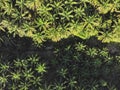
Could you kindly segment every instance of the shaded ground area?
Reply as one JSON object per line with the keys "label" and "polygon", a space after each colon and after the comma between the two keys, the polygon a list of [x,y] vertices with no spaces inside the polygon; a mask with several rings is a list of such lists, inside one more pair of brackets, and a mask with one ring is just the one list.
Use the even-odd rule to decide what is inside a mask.
{"label": "shaded ground area", "polygon": [[[44,80],[40,83],[42,84],[46,83],[48,86],[51,85],[57,86],[55,83],[59,82],[61,87],[65,87],[65,89],[60,89],[63,90],[113,90],[120,90],[119,84],[120,82],[120,47],[119,43],[112,43],[106,44],[99,41],[94,37],[92,37],[88,40],[82,40],[79,38],[72,36],[66,39],[64,39],[58,42],[53,42],[50,40],[48,40],[41,45],[41,47],[37,47],[30,38],[23,38],[17,37],[7,36],[6,34],[2,33],[0,34],[2,34],[0,46],[0,50],[1,62],[8,62],[13,63],[13,61],[19,58],[20,59],[24,59],[30,57],[28,56],[33,56],[38,55],[36,56],[40,58],[40,63],[46,63],[47,67],[47,71],[42,78]],[[35,67],[31,67],[32,69]],[[109,89],[112,88],[114,89]],[[57,90],[59,89],[54,89]]]}

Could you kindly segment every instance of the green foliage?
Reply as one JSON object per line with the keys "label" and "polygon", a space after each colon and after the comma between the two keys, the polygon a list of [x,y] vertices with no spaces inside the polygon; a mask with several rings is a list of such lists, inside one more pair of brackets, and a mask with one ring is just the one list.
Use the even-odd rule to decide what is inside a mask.
{"label": "green foliage", "polygon": [[17,34],[21,37],[29,37],[33,39],[33,40],[36,44],[40,44],[44,41],[48,39],[50,39],[54,41],[58,41],[64,38],[68,38],[70,35],[74,35],[79,37],[83,39],[87,39],[91,37],[91,36],[95,36],[99,38],[98,39],[103,41],[104,42],[118,42],[120,41],[119,32],[119,8],[120,10],[119,4],[119,0],[91,0],[83,0],[79,1],[71,0],[63,0],[59,1],[49,0],[50,1],[44,0],[15,0],[11,1],[5,0],[0,2],[0,13],[1,11],[0,18],[1,16],[0,25],[0,30],[11,33],[16,36]]}
{"label": "green foliage", "polygon": [[42,73],[46,72],[46,69],[45,64],[39,64],[37,68],[35,69],[39,72],[38,73],[44,74]]}
{"label": "green foliage", "polygon": [[[116,49],[107,47],[107,45],[101,42],[107,43],[114,42],[120,42],[120,0],[1,0],[0,3],[0,65],[0,90],[120,90],[119,84],[120,66],[120,51],[117,52]],[[94,36],[100,42],[95,41],[88,43],[89,39]],[[72,37],[75,40],[67,40]]]}

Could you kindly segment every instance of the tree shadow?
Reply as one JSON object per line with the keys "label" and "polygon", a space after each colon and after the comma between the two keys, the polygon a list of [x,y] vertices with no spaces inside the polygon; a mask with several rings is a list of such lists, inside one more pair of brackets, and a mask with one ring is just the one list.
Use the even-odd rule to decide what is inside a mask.
{"label": "tree shadow", "polygon": [[[62,68],[67,69],[68,73],[66,76],[66,78],[72,77],[75,76],[75,77],[78,81],[76,82],[80,83],[85,80],[87,79],[88,83],[92,86],[92,82],[91,84],[88,82],[94,80],[104,80],[108,82],[108,84],[110,84],[115,85],[118,89],[119,90],[120,89],[119,85],[120,79],[119,80],[120,70],[120,66],[119,59],[115,56],[119,56],[120,52],[118,48],[120,48],[119,45],[120,47],[119,43],[114,43],[106,44],[108,43],[103,43],[100,41],[95,37],[91,37],[90,39],[84,40],[81,39],[75,36],[71,36],[66,39],[63,39],[57,42],[54,42],[50,40],[45,40],[47,41],[43,42],[41,47],[37,47],[34,43],[31,38],[23,37],[22,38],[18,36],[13,37],[12,35],[6,35],[8,34],[1,32],[3,33],[0,33],[1,36],[0,51],[1,60],[12,63],[13,60],[17,58],[22,59],[26,58],[29,56],[33,55],[37,55],[43,60],[41,61],[47,63],[48,67],[49,67],[48,71],[44,77],[45,81],[49,84],[49,83],[53,83],[56,80],[60,81],[58,80],[62,79],[64,82],[64,77],[63,79],[60,75],[59,77],[58,71],[62,69]],[[87,47],[87,49],[85,50],[89,50],[89,48],[94,48],[97,50],[102,50],[98,52],[100,53],[103,49],[104,48],[108,48],[108,57],[104,56],[104,57],[97,55],[94,57],[87,55],[85,51],[79,51],[75,48],[78,43],[81,43]],[[101,90],[104,90],[103,88],[107,88],[104,85]],[[108,90],[108,89],[104,89],[106,90]]]}

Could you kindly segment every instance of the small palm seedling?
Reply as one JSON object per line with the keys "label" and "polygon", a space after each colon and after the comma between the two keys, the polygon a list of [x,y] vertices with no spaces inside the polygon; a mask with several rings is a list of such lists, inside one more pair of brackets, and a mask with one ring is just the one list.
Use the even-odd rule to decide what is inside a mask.
{"label": "small palm seedling", "polygon": [[35,10],[40,8],[42,4],[42,0],[26,0],[25,6],[30,9],[34,11],[37,11]]}
{"label": "small palm seedling", "polygon": [[92,57],[95,57],[98,53],[97,49],[93,48],[89,48],[86,52],[86,54]]}
{"label": "small palm seedling", "polygon": [[79,37],[83,39],[88,39],[90,37],[98,34],[98,32],[96,28],[97,27],[98,27],[101,21],[101,20],[100,16],[96,15],[92,15],[94,16],[84,16],[84,18],[82,18],[82,22],[78,24],[79,23],[74,22],[76,23],[73,22],[74,25],[75,23],[75,29],[73,25],[71,29],[74,29],[74,31],[72,32],[74,35]]}
{"label": "small palm seedling", "polygon": [[61,68],[61,69],[57,71],[59,76],[63,78],[66,78],[66,76],[68,72],[69,71],[65,68]]}
{"label": "small palm seedling", "polygon": [[4,15],[8,14],[6,15],[11,15],[14,10],[14,8],[13,8],[11,3],[9,3],[7,1],[1,2],[1,5],[4,6],[0,8],[4,10],[4,14],[3,12]]}
{"label": "small palm seedling", "polygon": [[99,81],[102,87],[103,85],[104,87],[108,85],[108,84],[105,80],[101,80]]}
{"label": "small palm seedling", "polygon": [[64,9],[62,13],[59,13],[60,16],[61,14],[61,19],[65,20],[63,19],[65,19],[69,21],[72,17],[73,19],[73,14],[72,16],[73,11],[71,10],[72,11],[65,10]]}
{"label": "small palm seedling", "polygon": [[30,79],[34,77],[33,74],[34,73],[31,68],[29,69],[27,69],[23,71],[23,76],[24,76],[26,81],[28,80],[32,80]]}
{"label": "small palm seedling", "polygon": [[26,36],[27,37],[34,37],[34,34],[32,34],[36,32],[34,27],[32,27],[30,23],[26,23],[28,24],[24,23],[21,28],[20,28],[16,31],[18,32],[20,37]]}
{"label": "small palm seedling", "polygon": [[14,13],[11,14],[11,18],[13,18],[12,23],[17,24],[18,25],[21,21],[21,13],[16,9],[15,8]]}
{"label": "small palm seedling", "polygon": [[18,86],[17,88],[14,82],[9,89],[12,90],[17,90]]}
{"label": "small palm seedling", "polygon": [[[67,30],[66,26],[65,29],[60,25],[56,28],[50,28],[47,32],[46,30],[46,35],[49,35],[47,37],[51,39],[52,41],[56,42],[63,38],[67,38],[70,34]],[[54,36],[53,34],[54,32]]]}
{"label": "small palm seedling", "polygon": [[20,80],[21,78],[21,74],[18,70],[17,72],[11,72],[11,74],[12,80],[16,82]]}
{"label": "small palm seedling", "polygon": [[100,48],[99,53],[99,55],[103,57],[108,57],[109,53],[108,55],[108,49],[107,48],[103,48],[102,51]]}
{"label": "small palm seedling", "polygon": [[58,82],[56,83],[55,84],[53,90],[62,90],[66,89],[66,87],[65,84],[64,86],[65,82],[62,83]]}
{"label": "small palm seedling", "polygon": [[23,66],[20,60],[21,59],[16,59],[18,60],[14,60],[14,66],[18,67],[22,67]]}
{"label": "small palm seedling", "polygon": [[82,27],[77,27],[80,26],[79,22],[77,21],[72,20],[69,24],[70,28],[69,29],[71,30],[68,30],[72,33],[70,34],[75,34],[76,35],[77,34],[79,30],[81,30]]}
{"label": "small palm seedling", "polygon": [[49,6],[49,4],[45,5],[47,6],[43,5],[42,4],[41,8],[38,8],[38,14],[40,14],[43,19],[44,17],[48,19],[50,19],[51,15],[50,11],[52,10],[52,7]]}
{"label": "small palm seedling", "polygon": [[62,1],[56,2],[54,0],[54,4],[50,4],[50,5],[54,10],[55,8],[54,12],[55,10],[55,13],[59,13],[58,12],[63,10],[63,7],[64,5]]}
{"label": "small palm seedling", "polygon": [[18,86],[20,90],[29,90],[29,87],[32,85],[28,82],[20,82],[19,86]]}
{"label": "small palm seedling", "polygon": [[40,87],[42,84],[41,85],[42,77],[41,76],[37,77],[39,76],[34,76],[30,81],[31,84],[34,85],[35,89],[36,87]]}
{"label": "small palm seedling", "polygon": [[21,68],[23,67],[24,68],[28,67],[28,61],[23,59],[24,60],[16,59],[18,60],[14,60],[14,65],[15,67],[20,69]]}
{"label": "small palm seedling", "polygon": [[75,17],[78,19],[81,18],[85,15],[84,10],[84,8],[82,7],[78,7],[80,8],[76,8],[74,11],[75,13]]}
{"label": "small palm seedling", "polygon": [[72,49],[71,45],[68,45],[65,49],[65,51],[70,51],[71,47]]}
{"label": "small palm seedling", "polygon": [[45,63],[41,64],[38,64],[36,68],[36,71],[41,74],[45,73],[46,71],[46,67]]}
{"label": "small palm seedling", "polygon": [[34,56],[32,56],[27,59],[32,65],[36,65],[38,63],[39,59],[40,58],[36,55]]}
{"label": "small palm seedling", "polygon": [[44,32],[40,32],[42,33],[37,33],[33,35],[33,40],[35,44],[39,47],[43,44],[41,44],[44,40],[45,42],[45,39]]}
{"label": "small palm seedling", "polygon": [[[102,42],[105,42],[110,43],[112,41],[113,37],[113,33],[112,33],[108,31],[104,32],[99,32],[101,35],[98,36],[98,40],[102,40]],[[118,37],[118,39],[119,39],[119,38]]]}
{"label": "small palm seedling", "polygon": [[70,88],[70,90],[74,90],[75,85],[76,87],[77,81],[76,82],[75,77],[73,77],[69,79],[68,80],[69,83],[68,84]]}
{"label": "small palm seedling", "polygon": [[2,89],[3,90],[6,86],[8,82],[8,78],[3,74],[0,76],[0,89]]}
{"label": "small palm seedling", "polygon": [[46,84],[42,87],[44,88],[39,87],[39,90],[53,90],[52,85],[48,85]]}
{"label": "small palm seedling", "polygon": [[25,0],[20,0],[16,1],[16,6],[19,6],[20,10],[20,23],[21,25],[22,21],[23,16],[22,16],[25,6]]}
{"label": "small palm seedling", "polygon": [[9,71],[10,65],[9,67],[9,62],[8,64],[4,64],[0,63],[0,73]]}
{"label": "small palm seedling", "polygon": [[50,22],[47,20],[41,19],[43,18],[39,18],[36,20],[36,24],[38,28],[39,26],[40,31],[43,30],[47,30],[47,29],[49,26]]}
{"label": "small palm seedling", "polygon": [[77,51],[81,51],[80,52],[85,50],[86,49],[86,45],[83,44],[79,42],[80,43],[77,43],[75,48]]}
{"label": "small palm seedling", "polygon": [[70,32],[73,36],[74,35],[79,37],[83,39],[89,38],[84,34],[82,36],[84,26],[83,23],[79,23],[77,20],[76,22],[72,20],[72,23],[68,23],[70,24]]}

